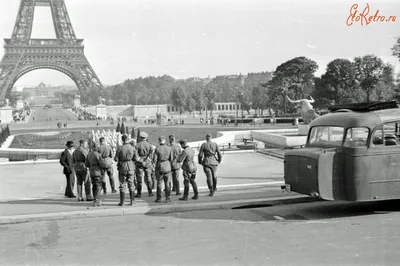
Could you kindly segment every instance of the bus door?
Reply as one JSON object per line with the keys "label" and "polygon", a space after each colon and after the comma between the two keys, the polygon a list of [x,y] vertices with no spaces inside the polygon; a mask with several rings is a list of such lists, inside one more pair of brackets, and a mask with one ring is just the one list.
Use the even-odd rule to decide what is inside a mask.
{"label": "bus door", "polygon": [[366,177],[369,183],[371,199],[379,199],[400,197],[400,140],[398,136],[400,121],[395,122],[386,123],[378,127],[372,132],[370,146],[368,150],[366,158],[369,165],[368,169],[369,169],[368,173]]}

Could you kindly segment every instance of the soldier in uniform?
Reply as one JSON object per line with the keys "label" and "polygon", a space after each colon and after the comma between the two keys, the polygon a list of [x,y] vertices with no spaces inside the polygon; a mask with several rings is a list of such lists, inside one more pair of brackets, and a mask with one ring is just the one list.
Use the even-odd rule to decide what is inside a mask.
{"label": "soldier in uniform", "polygon": [[99,152],[102,156],[103,159],[105,160],[106,168],[103,169],[102,174],[103,176],[102,181],[103,179],[102,187],[104,191],[104,194],[107,194],[107,190],[106,185],[105,176],[106,172],[109,177],[110,184],[112,189],[112,193],[117,193],[117,192],[115,188],[115,183],[113,173],[113,167],[112,163],[113,159],[113,152],[111,146],[110,146],[105,143],[105,139],[106,138],[102,137],[98,140],[100,141]]}
{"label": "soldier in uniform", "polygon": [[134,162],[135,156],[135,149],[128,141],[128,137],[125,133],[121,138],[122,138],[123,145],[118,148],[114,159],[117,164],[119,174],[119,178],[120,186],[119,185],[120,193],[120,201],[119,206],[124,206],[126,183],[128,187],[130,198],[130,205],[133,206],[134,204],[134,189],[135,191],[134,180],[135,166]]}
{"label": "soldier in uniform", "polygon": [[82,193],[83,187],[83,183],[85,187],[86,200],[89,201],[93,201],[93,199],[91,189],[91,184],[86,165],[85,164],[89,151],[88,150],[88,141],[86,140],[80,140],[79,143],[80,143],[80,147],[79,147],[74,151],[73,156],[73,162],[75,167],[75,171],[77,180],[77,185],[78,201],[84,201]]}
{"label": "soldier in uniform", "polygon": [[171,164],[172,183],[173,185],[172,191],[176,191],[176,196],[181,195],[180,191],[179,176],[180,169],[181,165],[177,161],[178,157],[181,152],[181,146],[175,142],[175,135],[170,135],[169,138],[169,145],[168,145],[171,149],[173,153],[173,160]]}
{"label": "soldier in uniform", "polygon": [[189,183],[192,185],[194,196],[192,199],[197,200],[198,198],[198,188],[195,180],[196,176],[197,167],[195,166],[194,159],[195,153],[193,149],[187,145],[187,141],[185,140],[184,140],[179,141],[179,142],[183,150],[180,154],[177,160],[178,163],[182,163],[182,167],[184,180],[184,192],[183,197],[178,200],[182,200],[186,201],[188,200],[189,188]]}
{"label": "soldier in uniform", "polygon": [[136,160],[135,158],[136,167],[135,176],[136,174],[137,190],[137,194],[135,197],[141,198],[142,186],[143,178],[144,176],[145,183],[147,187],[149,197],[153,196],[152,190],[152,186],[153,186],[151,177],[153,165],[152,167],[152,159],[154,151],[153,146],[147,141],[148,135],[147,133],[141,131],[140,136],[141,141],[137,143],[135,147],[137,152]]}
{"label": "soldier in uniform", "polygon": [[99,147],[97,143],[92,144],[92,150],[88,155],[85,163],[87,168],[88,166],[90,174],[90,175],[93,187],[92,189],[93,191],[94,201],[93,206],[101,206],[102,204],[100,200],[100,195],[102,188],[102,184],[104,176],[102,173],[102,169],[105,168],[105,162],[100,153],[99,152]]}
{"label": "soldier in uniform", "polygon": [[[156,177],[155,166],[156,165],[152,164],[152,171],[151,175],[152,185],[152,190],[156,189],[155,188],[156,182]],[[152,149],[155,150],[156,146],[152,145]],[[152,162],[154,158],[154,152],[151,159]]]}
{"label": "soldier in uniform", "polygon": [[221,163],[222,157],[221,153],[217,144],[211,141],[211,134],[206,134],[206,142],[202,144],[198,156],[198,163],[203,166],[204,173],[206,174],[207,180],[207,184],[210,191],[209,197],[210,196],[212,197],[217,189],[217,169],[219,164]]}
{"label": "soldier in uniform", "polygon": [[156,175],[157,183],[157,198],[155,202],[161,202],[161,197],[162,183],[164,180],[165,187],[165,191],[166,203],[170,202],[170,192],[171,186],[170,188],[171,176],[171,163],[173,159],[172,149],[166,145],[165,137],[161,136],[159,139],[159,146],[156,148],[154,156],[153,163],[155,166]]}

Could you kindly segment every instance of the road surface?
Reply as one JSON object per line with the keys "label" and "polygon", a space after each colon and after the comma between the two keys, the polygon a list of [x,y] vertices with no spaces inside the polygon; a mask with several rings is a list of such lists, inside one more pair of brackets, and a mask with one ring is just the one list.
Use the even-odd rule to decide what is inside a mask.
{"label": "road surface", "polygon": [[15,225],[0,226],[2,238],[0,242],[0,265],[230,265],[392,265],[398,265],[400,260],[399,219],[399,201],[392,203],[377,203],[359,204],[321,202],[286,205],[267,208],[232,210],[200,211],[159,215],[144,215],[43,222]]}

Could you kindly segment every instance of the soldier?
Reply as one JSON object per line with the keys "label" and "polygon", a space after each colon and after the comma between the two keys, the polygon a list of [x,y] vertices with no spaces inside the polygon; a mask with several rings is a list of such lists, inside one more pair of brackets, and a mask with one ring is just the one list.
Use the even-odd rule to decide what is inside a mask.
{"label": "soldier", "polygon": [[103,172],[102,169],[106,167],[105,162],[100,153],[99,152],[99,147],[97,143],[92,144],[92,150],[89,154],[86,159],[85,165],[89,168],[90,175],[93,187],[92,189],[93,191],[94,201],[93,206],[101,206],[102,204],[100,199],[100,195],[102,188],[102,184],[104,176],[102,172]]}
{"label": "soldier", "polygon": [[[152,190],[156,189],[155,188],[156,182],[156,177],[155,166],[153,163],[152,168],[151,178],[152,182]],[[156,148],[156,146],[152,145],[152,149],[155,150]],[[154,152],[152,157],[151,160],[152,162],[154,158]]]}
{"label": "soldier", "polygon": [[180,154],[177,160],[178,163],[182,163],[182,167],[184,180],[184,193],[183,197],[178,200],[182,200],[186,201],[188,200],[189,188],[189,183],[192,185],[194,196],[192,199],[197,200],[198,198],[198,188],[195,180],[196,176],[197,167],[195,166],[194,159],[195,153],[193,149],[187,145],[187,141],[185,140],[180,140],[179,142],[183,150]]}
{"label": "soldier", "polygon": [[202,144],[198,156],[198,163],[203,166],[204,173],[206,174],[207,180],[207,184],[210,191],[209,197],[210,196],[212,197],[217,189],[217,174],[216,176],[218,166],[221,162],[222,158],[219,148],[217,144],[211,141],[211,134],[206,134],[206,142]]}
{"label": "soldier", "polygon": [[170,202],[170,197],[171,167],[171,163],[173,159],[172,149],[164,144],[166,144],[165,137],[161,136],[159,139],[159,146],[156,148],[154,156],[153,163],[155,166],[156,175],[157,183],[157,198],[155,202],[159,203],[161,200],[162,181],[164,181],[165,187],[165,191],[166,203]]}
{"label": "soldier", "polygon": [[134,162],[135,156],[135,148],[128,141],[128,137],[125,133],[121,138],[122,138],[123,145],[118,148],[114,159],[117,164],[119,174],[119,178],[120,186],[119,185],[120,193],[120,201],[119,206],[124,206],[126,183],[128,187],[130,198],[130,205],[133,206],[134,204],[134,193],[135,187],[133,183],[134,181],[135,166]]}
{"label": "soldier", "polygon": [[83,196],[82,198],[83,183],[85,186],[86,201],[93,201],[93,199],[91,189],[91,184],[86,165],[85,166],[86,159],[88,155],[88,141],[86,140],[80,140],[79,143],[80,143],[80,147],[79,147],[74,151],[73,156],[73,162],[75,167],[75,171],[77,180],[77,185],[78,201],[84,201]]}
{"label": "soldier", "polygon": [[105,176],[106,172],[109,177],[110,184],[112,189],[112,193],[117,193],[116,188],[115,190],[115,185],[113,173],[113,164],[112,166],[113,160],[113,154],[111,146],[110,146],[105,143],[105,139],[106,138],[102,137],[98,140],[100,141],[99,152],[102,156],[102,158],[106,160],[105,161],[106,168],[103,169],[102,174],[103,176],[102,181],[103,179],[102,187],[104,191],[104,194],[107,194],[107,190],[106,185]]}
{"label": "soldier", "polygon": [[167,145],[171,148],[173,155],[173,160],[171,164],[172,183],[173,185],[172,191],[176,191],[176,196],[181,195],[180,191],[179,176],[180,169],[181,165],[177,161],[178,157],[181,152],[181,147],[179,144],[175,143],[175,135],[170,135],[169,138],[169,145]]}
{"label": "soldier", "polygon": [[135,172],[137,185],[137,194],[135,197],[141,198],[142,186],[143,178],[144,176],[145,181],[148,191],[148,195],[149,197],[153,196],[152,190],[152,186],[153,186],[151,177],[153,165],[152,167],[152,159],[154,151],[153,147],[147,140],[148,134],[144,132],[140,132],[140,142],[137,143],[135,147],[137,151],[137,158],[135,158],[136,170]]}

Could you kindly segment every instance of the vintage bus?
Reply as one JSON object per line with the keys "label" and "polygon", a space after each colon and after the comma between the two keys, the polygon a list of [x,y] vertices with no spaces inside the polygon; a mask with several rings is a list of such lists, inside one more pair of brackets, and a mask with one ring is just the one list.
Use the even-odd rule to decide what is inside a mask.
{"label": "vintage bus", "polygon": [[328,200],[363,201],[383,200],[400,198],[400,109],[395,101],[340,105],[332,106],[329,114],[321,116],[311,122],[306,144],[304,148],[288,151],[284,158],[284,178],[285,184],[282,189]]}

